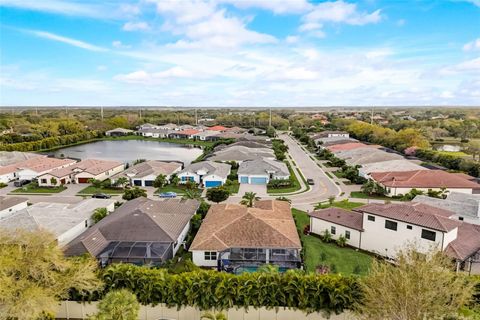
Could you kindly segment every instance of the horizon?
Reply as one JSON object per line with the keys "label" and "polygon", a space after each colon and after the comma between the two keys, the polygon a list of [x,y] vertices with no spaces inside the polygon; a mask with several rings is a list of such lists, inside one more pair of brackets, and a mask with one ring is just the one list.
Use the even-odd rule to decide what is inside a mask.
{"label": "horizon", "polygon": [[261,0],[189,0],[175,1],[153,0],[92,1],[66,0],[0,0],[2,19],[0,26],[0,105],[5,108],[35,106],[107,107],[206,108],[368,108],[374,106],[380,108],[478,107],[480,99],[480,2],[476,0],[389,1],[385,0],[344,1],[294,0],[280,2]]}

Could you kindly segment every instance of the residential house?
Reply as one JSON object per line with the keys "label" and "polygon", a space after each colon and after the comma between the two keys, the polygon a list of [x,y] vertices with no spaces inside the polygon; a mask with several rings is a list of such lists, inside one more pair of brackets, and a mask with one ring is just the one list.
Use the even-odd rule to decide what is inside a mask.
{"label": "residential house", "polygon": [[398,203],[382,204],[374,203],[357,208],[352,212],[327,209],[310,212],[311,222],[311,232],[322,235],[327,229],[330,233],[334,232],[333,237],[337,239],[341,235],[350,237],[347,242],[351,246],[389,258],[395,258],[399,250],[408,245],[415,245],[418,252],[426,252],[434,248],[442,250],[456,262],[458,270],[464,270],[474,273],[480,273],[480,226],[456,220],[454,212],[421,203]]}
{"label": "residential house", "polygon": [[217,126],[209,127],[208,130],[213,131],[222,132],[229,131],[228,128],[225,127],[220,125],[215,125]]}
{"label": "residential house", "polygon": [[50,172],[43,174],[38,177],[38,184],[41,186],[57,186],[72,183],[89,183],[90,179],[93,179],[103,181],[124,170],[124,164],[120,162],[116,161],[92,159],[86,159],[67,167],[50,171]]}
{"label": "residential house", "polygon": [[181,184],[187,183],[188,181],[203,185],[205,188],[216,187],[223,185],[226,181],[229,174],[231,170],[231,166],[228,164],[211,161],[200,161],[202,162],[193,163],[183,169],[178,175]]}
{"label": "residential house", "polygon": [[140,131],[141,130],[156,129],[160,129],[161,126],[152,124],[150,123],[145,123],[140,125],[136,128]]}
{"label": "residential house", "polygon": [[33,180],[42,175],[51,171],[64,168],[73,165],[78,161],[70,159],[60,159],[48,157],[43,157],[41,158],[35,158],[23,161],[23,162],[10,166],[9,165],[10,169],[14,171],[16,176],[20,180]]}
{"label": "residential house", "polygon": [[33,158],[46,157],[46,155],[42,155],[37,153],[24,152],[14,151],[0,151],[0,168],[3,167],[19,163],[23,161],[28,160]]}
{"label": "residential house", "polygon": [[174,131],[169,134],[169,138],[180,139],[193,139],[193,136],[201,131],[194,129],[185,129],[187,130],[182,130]]}
{"label": "residential house", "polygon": [[450,192],[445,199],[429,197],[424,195],[418,195],[411,201],[425,204],[439,208],[449,210],[455,213],[454,217],[460,221],[462,221],[473,224],[480,224],[480,194],[468,194],[456,192]]}
{"label": "residential house", "polygon": [[191,219],[199,207],[199,201],[188,199],[167,199],[160,201],[140,197],[127,202],[117,208],[113,214],[109,215],[74,239],[66,246],[65,251],[66,256],[74,256],[88,253],[97,258],[103,266],[113,263],[131,263],[141,265],[160,265],[174,257],[180,247],[184,246],[186,238],[190,228]]}
{"label": "residential house", "polygon": [[326,138],[317,138],[313,139],[315,143],[319,148],[323,149],[330,146],[338,145],[342,144],[358,142],[358,140],[352,138],[336,137],[328,137]]}
{"label": "residential house", "polygon": [[193,139],[203,141],[214,141],[219,140],[218,134],[219,136],[220,132],[218,131],[207,130],[205,131],[201,131],[193,135]]}
{"label": "residential house", "polygon": [[441,170],[415,170],[413,171],[400,171],[378,172],[370,173],[370,178],[384,187],[388,196],[394,196],[403,195],[410,192],[412,189],[416,189],[420,191],[427,192],[430,190],[437,191],[442,191],[444,188],[448,193],[453,191],[462,193],[473,194],[480,193],[480,184],[468,180],[460,176]]}
{"label": "residential house", "polygon": [[116,181],[119,177],[124,177],[128,179],[130,185],[143,187],[152,186],[156,178],[160,175],[165,175],[167,180],[169,180],[173,174],[179,173],[183,166],[181,162],[170,162],[155,160],[151,160],[139,163],[127,169],[126,170],[111,177],[112,183]]}
{"label": "residential house", "polygon": [[237,204],[218,204],[212,205],[203,222],[189,249],[192,254],[193,263],[202,267],[211,267],[235,273],[239,273],[245,270],[253,270],[264,264],[275,264],[282,270],[299,268],[301,263],[300,251],[301,244],[291,212],[289,202],[274,200],[262,200],[256,202],[252,208]]}
{"label": "residential house", "polygon": [[121,128],[114,128],[116,129],[109,130],[105,132],[105,135],[108,136],[116,137],[121,136],[126,136],[132,134],[133,134],[134,131],[129,129]]}
{"label": "residential house", "polygon": [[214,152],[209,158],[209,160],[216,161],[223,161],[221,162],[234,161],[240,163],[244,161],[257,159],[264,158],[274,159],[275,157],[272,149],[264,148],[251,148],[243,146],[232,146],[226,148],[219,151]]}
{"label": "residential house", "polygon": [[360,148],[377,148],[381,146],[375,145],[367,145],[363,143],[359,142],[351,142],[349,143],[337,144],[326,147],[330,152],[335,153],[339,152],[352,150]]}
{"label": "residential house", "polygon": [[[428,170],[428,169],[412,161],[404,159],[399,159],[397,160],[389,160],[377,162],[362,164],[359,169],[359,176],[369,179],[370,177],[370,173],[375,172],[387,172],[393,169],[396,171],[401,171],[424,170]],[[383,158],[377,158],[377,160],[383,160]]]}
{"label": "residential house", "polygon": [[21,229],[30,231],[41,230],[46,230],[52,233],[60,246],[63,246],[78,236],[93,224],[91,217],[95,209],[100,208],[106,208],[109,212],[113,211],[115,200],[109,199],[87,199],[75,204],[57,203],[47,203],[45,202],[37,203],[15,212],[11,215],[0,220],[0,228],[4,228],[13,231]]}
{"label": "residential house", "polygon": [[260,184],[264,185],[268,184],[270,180],[284,180],[289,179],[290,175],[287,165],[283,162],[277,160],[265,158],[250,160],[244,161],[239,165],[238,174],[238,179],[239,183],[244,184]]}
{"label": "residential house", "polygon": [[314,136],[314,139],[323,138],[340,137],[345,138],[349,138],[349,133],[344,131],[324,131],[319,133]]}
{"label": "residential house", "polygon": [[167,129],[161,128],[140,128],[137,132],[138,135],[142,135],[144,137],[163,138],[168,138],[170,134],[175,132],[176,131]]}
{"label": "residential house", "polygon": [[169,124],[162,125],[159,127],[160,129],[171,130],[179,130],[179,126],[175,124],[171,123],[167,123]]}
{"label": "residential house", "polygon": [[377,146],[371,146],[363,148],[358,148],[350,150],[336,152],[335,156],[344,160],[345,160],[346,164],[352,166],[369,164],[370,163],[374,163],[393,160],[401,160],[405,159],[403,156],[394,152],[387,152],[383,150]]}
{"label": "residential house", "polygon": [[2,219],[10,216],[17,211],[27,208],[28,204],[28,200],[27,198],[19,197],[10,197],[0,196],[0,219]]}

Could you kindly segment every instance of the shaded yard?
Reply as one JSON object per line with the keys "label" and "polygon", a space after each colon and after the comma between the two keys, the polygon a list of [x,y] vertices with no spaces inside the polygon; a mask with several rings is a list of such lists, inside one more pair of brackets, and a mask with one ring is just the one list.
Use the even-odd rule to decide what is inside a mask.
{"label": "shaded yard", "polygon": [[39,186],[35,183],[31,183],[19,188],[12,191],[12,193],[31,193],[48,194],[52,194],[61,192],[67,189],[67,188],[63,186],[53,187],[41,187]]}
{"label": "shaded yard", "polygon": [[77,195],[90,195],[98,193],[112,194],[114,195],[119,194],[123,194],[125,190],[121,189],[109,188],[101,188],[103,187],[97,188],[91,185],[87,187],[78,192]]}
{"label": "shaded yard", "polygon": [[296,225],[302,241],[305,269],[309,272],[315,272],[317,265],[327,265],[335,268],[337,272],[345,275],[354,274],[359,274],[363,275],[367,273],[374,258],[368,254],[348,247],[341,248],[334,243],[325,243],[317,237],[313,235],[303,235],[304,227],[309,224],[309,216],[304,212],[293,208],[292,211]]}

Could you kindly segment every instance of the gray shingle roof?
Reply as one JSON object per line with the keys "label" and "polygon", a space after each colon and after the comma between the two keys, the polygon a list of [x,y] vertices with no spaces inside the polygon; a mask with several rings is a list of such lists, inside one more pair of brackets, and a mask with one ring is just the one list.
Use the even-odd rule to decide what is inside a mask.
{"label": "gray shingle roof", "polygon": [[473,218],[480,218],[480,195],[476,195],[460,193],[456,192],[452,192],[448,194],[446,199],[441,199],[420,195],[415,197],[412,201],[422,203],[433,206],[439,208],[446,209],[454,212],[459,215],[472,217]]}
{"label": "gray shingle roof", "polygon": [[177,240],[183,230],[195,213],[200,203],[196,200],[172,199],[168,199],[161,201],[153,200],[142,197],[127,202],[68,244],[65,251],[66,255],[77,255],[88,252],[94,255],[102,250],[110,241],[129,241],[133,242],[140,241],[172,243]]}
{"label": "gray shingle roof", "polygon": [[28,201],[28,199],[27,198],[19,197],[6,197],[0,196],[0,211],[4,210],[21,203]]}
{"label": "gray shingle roof", "polygon": [[200,170],[208,172],[207,173],[207,175],[211,175],[214,174],[223,178],[226,178],[229,174],[231,170],[231,165],[223,163],[220,163],[212,161],[200,161],[202,162],[193,163],[186,167],[179,174],[186,172],[196,172]]}
{"label": "gray shingle roof", "polygon": [[118,174],[112,176],[112,179],[117,179],[120,177],[141,178],[152,174],[156,176],[162,174],[166,175],[170,175],[183,166],[178,162],[169,162],[154,160],[150,160],[137,164]]}
{"label": "gray shingle roof", "polygon": [[261,158],[274,158],[273,150],[266,148],[250,148],[243,146],[232,146],[215,152],[208,160],[221,161],[240,161],[253,160]]}
{"label": "gray shingle roof", "polygon": [[239,165],[238,174],[253,175],[257,174],[260,175],[264,175],[269,173],[273,173],[276,175],[284,176],[288,176],[289,172],[288,168],[285,163],[277,160],[269,159],[259,159],[255,160],[245,161]]}

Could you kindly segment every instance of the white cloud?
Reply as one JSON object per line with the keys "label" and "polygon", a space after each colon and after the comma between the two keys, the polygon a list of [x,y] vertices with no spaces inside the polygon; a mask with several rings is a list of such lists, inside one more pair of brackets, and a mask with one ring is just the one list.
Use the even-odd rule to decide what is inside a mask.
{"label": "white cloud", "polygon": [[50,40],[64,43],[73,46],[87,50],[92,51],[99,52],[103,52],[108,51],[108,49],[98,46],[79,40],[62,36],[52,33],[44,31],[36,30],[21,30],[28,33],[29,33],[38,37]]}
{"label": "white cloud", "polygon": [[106,71],[108,69],[107,66],[103,65],[99,65],[98,67],[97,65],[97,71]]}
{"label": "white cloud", "polygon": [[280,1],[254,0],[219,0],[219,2],[224,3],[228,3],[233,5],[238,8],[242,9],[251,8],[258,8],[271,11],[276,14],[288,14],[303,13],[311,9],[312,5],[306,0],[288,0]]}
{"label": "white cloud", "polygon": [[285,38],[285,42],[289,44],[293,44],[298,42],[299,41],[299,37],[298,36],[294,36],[290,35]]}
{"label": "white cloud", "polygon": [[120,40],[116,40],[112,42],[112,46],[115,48],[120,49],[127,49],[132,47],[129,45],[123,44]]}
{"label": "white cloud", "polygon": [[405,25],[406,24],[406,20],[404,19],[399,19],[398,21],[397,19],[396,25],[400,27]]}
{"label": "white cloud", "polygon": [[180,67],[173,67],[163,71],[150,73],[143,70],[136,71],[126,74],[120,74],[115,76],[114,79],[118,81],[130,83],[155,84],[162,82],[169,79],[178,78],[190,78],[194,76],[191,72]]}
{"label": "white cloud", "polygon": [[122,28],[125,31],[145,31],[150,29],[150,26],[145,22],[128,22],[124,24]]}
{"label": "white cloud", "polygon": [[381,19],[381,10],[377,10],[371,13],[365,12],[360,12],[356,4],[344,2],[343,0],[332,2],[322,2],[315,5],[313,9],[302,18],[303,22],[299,29],[302,31],[310,31],[320,29],[324,23],[342,23],[350,25],[356,25],[360,26],[372,23],[378,23]]}
{"label": "white cloud", "polygon": [[463,50],[466,51],[471,51],[480,50],[480,38],[477,38],[477,39],[467,43],[463,46]]}

